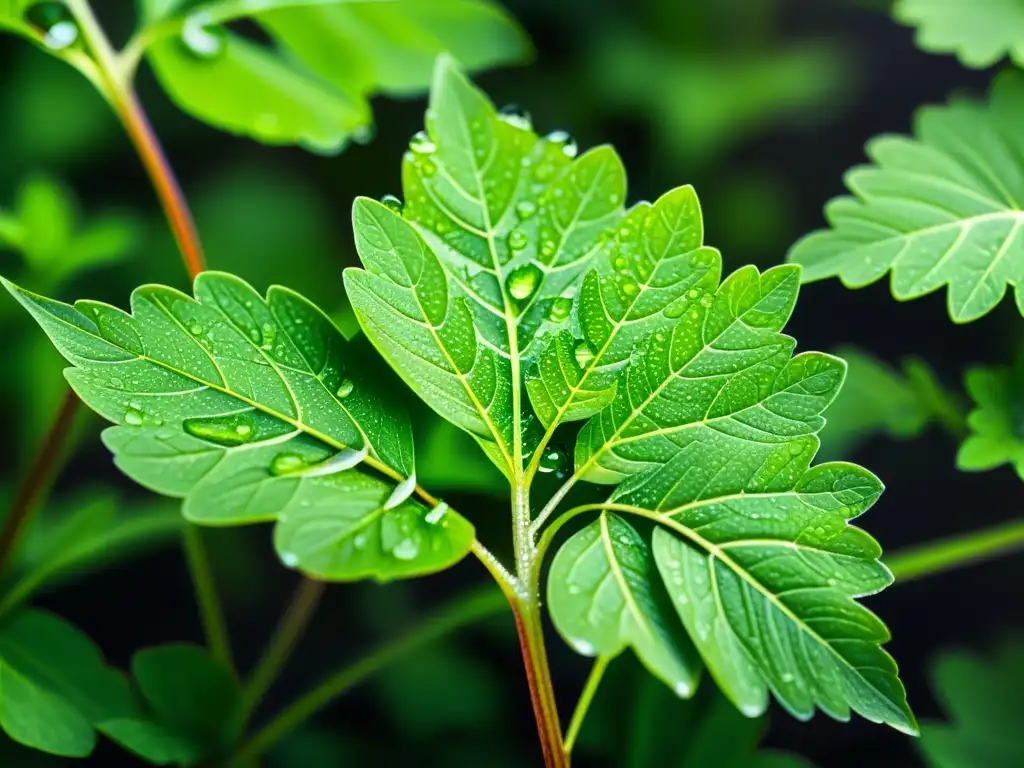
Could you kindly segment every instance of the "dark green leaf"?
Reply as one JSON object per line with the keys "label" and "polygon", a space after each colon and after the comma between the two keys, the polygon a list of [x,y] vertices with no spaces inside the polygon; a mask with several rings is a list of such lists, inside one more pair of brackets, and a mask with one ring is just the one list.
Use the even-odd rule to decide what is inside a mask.
{"label": "dark green leaf", "polygon": [[86,636],[57,616],[40,610],[27,610],[7,619],[0,627],[0,725],[12,739],[40,750],[67,756],[85,756],[91,752],[96,742],[94,727],[106,719],[133,715],[135,709],[127,682],[114,670],[107,666],[99,651]]}
{"label": "dark green leaf", "polygon": [[1015,286],[1018,307],[1024,313],[1024,291],[1016,287],[1024,268],[1024,239],[1021,234],[1024,176],[1021,171],[1022,140],[1017,126],[1024,107],[1024,73],[1008,71],[996,78],[987,103],[958,100],[945,107],[925,107],[917,113],[913,138],[889,136],[873,139],[866,148],[873,165],[854,168],[845,177],[853,196],[837,198],[825,206],[830,229],[812,233],[794,245],[788,260],[804,265],[804,282],[838,276],[847,287],[858,288],[875,282],[891,270],[892,293],[899,301],[916,298],[948,286],[948,311],[954,322],[965,323],[983,316],[998,304],[1010,286]]}

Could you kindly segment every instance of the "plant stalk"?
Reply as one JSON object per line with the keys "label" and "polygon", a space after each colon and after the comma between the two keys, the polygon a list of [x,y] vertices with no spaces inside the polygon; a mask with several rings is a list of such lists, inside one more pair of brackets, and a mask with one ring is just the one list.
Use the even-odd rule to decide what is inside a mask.
{"label": "plant stalk", "polygon": [[245,709],[248,715],[254,711],[289,659],[311,620],[326,586],[325,582],[303,577],[264,655],[252,674],[245,693]]}
{"label": "plant stalk", "polygon": [[241,746],[234,755],[231,765],[240,765],[263,754],[329,703],[395,661],[461,628],[499,613],[507,603],[502,595],[489,586],[485,589],[477,589],[452,601],[416,628],[384,645],[350,666],[346,666],[317,685],[286,708]]}
{"label": "plant stalk", "polygon": [[212,656],[222,663],[234,674],[234,667],[227,625],[222,607],[216,589],[209,558],[202,537],[202,530],[196,525],[186,524],[184,535],[184,549],[197,600],[207,644]]}
{"label": "plant stalk", "polygon": [[609,663],[615,658],[611,655],[600,655],[595,660],[584,687],[572,717],[565,741],[565,749],[567,753],[571,753],[582,726],[591,703],[597,691]]}
{"label": "plant stalk", "polygon": [[1024,520],[1017,520],[987,529],[916,545],[897,552],[883,560],[893,574],[898,584],[973,564],[1024,549]]}
{"label": "plant stalk", "polygon": [[57,412],[12,502],[0,533],[0,574],[7,570],[22,535],[35,510],[44,499],[58,470],[64,447],[74,423],[79,400],[76,394],[68,388]]}

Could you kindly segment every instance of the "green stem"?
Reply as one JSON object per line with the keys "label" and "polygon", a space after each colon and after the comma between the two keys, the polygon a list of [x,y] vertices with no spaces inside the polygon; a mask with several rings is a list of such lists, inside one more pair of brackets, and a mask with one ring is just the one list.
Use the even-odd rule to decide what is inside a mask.
{"label": "green stem", "polygon": [[202,537],[202,531],[198,526],[187,524],[184,533],[184,548],[195,591],[208,648],[213,656],[234,673],[234,667],[227,626],[221,604],[217,593],[208,555]]}
{"label": "green stem", "polygon": [[329,677],[290,705],[240,747],[234,757],[232,764],[241,764],[262,755],[318,711],[335,699],[395,661],[461,628],[496,614],[507,605],[504,596],[489,586],[485,589],[478,589],[452,601],[418,627],[386,644],[352,665],[344,668]]}
{"label": "green stem", "polygon": [[883,561],[894,575],[897,584],[961,567],[1024,549],[1024,520],[1018,520],[987,529],[922,544],[898,551]]}
{"label": "green stem", "polygon": [[307,627],[314,613],[325,588],[324,582],[303,577],[264,655],[252,675],[245,694],[245,709],[248,715],[254,711],[287,662]]}
{"label": "green stem", "polygon": [[601,655],[596,658],[572,717],[565,741],[565,750],[567,754],[571,753],[580,731],[591,703],[595,695],[609,663],[613,660],[614,656],[610,655]]}

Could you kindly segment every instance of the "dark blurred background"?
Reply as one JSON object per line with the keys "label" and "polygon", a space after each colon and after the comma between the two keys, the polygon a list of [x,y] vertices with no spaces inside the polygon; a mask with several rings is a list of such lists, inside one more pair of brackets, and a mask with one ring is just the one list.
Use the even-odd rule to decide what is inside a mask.
{"label": "dark blurred background", "polygon": [[[709,243],[722,249],[727,267],[778,264],[796,238],[822,225],[821,205],[843,191],[842,173],[864,160],[863,142],[882,132],[909,132],[915,108],[958,92],[983,93],[993,73],[965,70],[951,57],[928,55],[914,48],[912,31],[893,23],[882,0],[560,0],[505,0],[537,46],[533,63],[476,76],[497,104],[516,102],[531,113],[537,131],[568,129],[584,148],[608,141],[618,149],[630,174],[630,200],[652,199],[673,186],[692,182],[701,196]],[[142,68],[139,91],[195,211],[211,268],[236,272],[262,289],[274,281],[298,289],[329,310],[344,311],[341,269],[356,262],[348,217],[353,196],[400,193],[399,160],[411,134],[421,127],[425,99],[375,99],[376,136],[332,158],[262,145],[218,132],[181,114]],[[266,761],[281,766],[404,764],[430,766],[539,764],[534,727],[511,620],[501,617],[424,651],[337,702]],[[12,37],[0,37],[0,207],[7,207],[30,174],[48,173],[74,192],[85,220],[113,212],[130,224],[132,243],[124,260],[56,283],[52,292],[66,300],[86,296],[123,305],[135,285],[159,281],[185,288],[184,272],[146,178],[114,117],[78,73]],[[972,363],[1008,361],[1019,342],[1021,318],[1008,302],[975,324],[953,326],[940,293],[905,305],[893,301],[884,282],[855,292],[831,281],[806,286],[789,329],[803,349],[830,349],[852,342],[893,363],[909,353],[925,358],[949,387],[958,389],[963,368]],[[849,456],[879,474],[889,490],[861,522],[889,550],[1009,519],[1024,507],[1019,479],[1009,467],[980,475],[954,471],[954,442],[936,428],[910,444],[871,439]],[[983,648],[1020,626],[1024,559],[1018,556],[895,587],[866,602],[887,621],[912,705],[922,720],[941,716],[928,685],[928,664],[942,649]],[[90,575],[40,601],[82,627],[121,667],[143,646],[171,640],[202,640],[180,551],[172,544]],[[452,571],[410,584],[333,586],[285,676],[265,700],[264,714],[280,707],[322,675],[407,627],[446,597],[486,580],[484,571],[469,559]],[[237,658],[244,669],[257,658],[298,577],[277,564],[267,527],[209,531],[208,539],[228,608]],[[30,457],[62,390],[61,363],[43,336],[4,300],[0,318],[5,333],[4,420],[9,440],[7,488]],[[416,423],[425,483],[474,520],[484,541],[500,551],[509,532],[505,499],[484,494],[492,471],[453,430],[442,427],[422,409]],[[763,744],[799,753],[820,766],[903,766],[920,764],[909,738],[861,720],[838,724],[820,715],[806,725],[773,708]],[[626,759],[603,743],[613,731],[625,740],[652,723],[683,742],[699,721],[691,705],[657,707],[631,661],[621,661],[579,750],[580,765],[625,765]],[[78,445],[51,496],[51,509],[106,494],[125,510],[160,504],[118,474],[96,439],[98,420],[83,416]],[[588,667],[552,633],[548,644],[566,718]],[[117,37],[131,26],[113,0],[96,3]],[[107,743],[87,763],[101,767],[134,764]],[[0,272],[11,274],[21,257],[0,251]],[[716,705],[709,680],[696,708]]]}

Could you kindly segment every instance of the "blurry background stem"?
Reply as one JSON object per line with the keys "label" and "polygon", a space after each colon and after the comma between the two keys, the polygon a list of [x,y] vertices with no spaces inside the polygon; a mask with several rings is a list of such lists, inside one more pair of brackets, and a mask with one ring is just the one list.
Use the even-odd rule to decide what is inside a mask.
{"label": "blurry background stem", "polygon": [[1014,552],[1024,548],[1024,520],[1016,520],[992,528],[951,537],[910,547],[882,560],[893,574],[897,584],[942,572]]}

